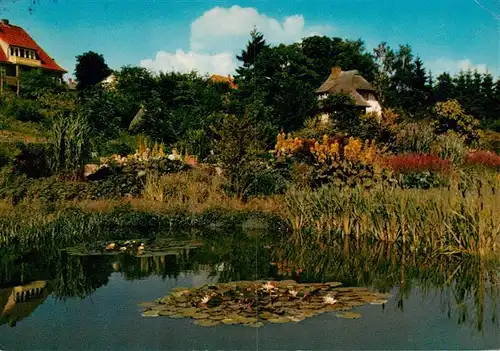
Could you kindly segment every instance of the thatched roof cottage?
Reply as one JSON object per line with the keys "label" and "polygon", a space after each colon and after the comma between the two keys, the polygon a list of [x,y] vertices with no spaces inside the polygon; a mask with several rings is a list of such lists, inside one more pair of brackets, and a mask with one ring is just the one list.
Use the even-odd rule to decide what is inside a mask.
{"label": "thatched roof cottage", "polygon": [[377,99],[377,94],[375,88],[355,70],[344,71],[339,67],[333,67],[330,75],[327,79],[316,91],[319,101],[327,98],[329,94],[340,93],[347,93],[352,97],[356,105],[364,110],[365,113],[374,112],[381,116],[382,109],[380,104]]}

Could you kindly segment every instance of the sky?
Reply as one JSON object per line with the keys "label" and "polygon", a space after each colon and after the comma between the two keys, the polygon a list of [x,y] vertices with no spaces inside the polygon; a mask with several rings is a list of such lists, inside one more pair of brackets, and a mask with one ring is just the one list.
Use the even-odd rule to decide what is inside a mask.
{"label": "sky", "polygon": [[142,66],[157,72],[173,70],[184,72],[196,70],[202,74],[233,74],[238,62],[235,57],[247,44],[250,30],[255,26],[271,44],[296,42],[309,35],[323,35],[348,39],[362,39],[370,53],[382,40],[395,49],[401,44],[410,44],[415,55],[419,55],[435,76],[444,71],[455,73],[463,69],[476,69],[481,72],[489,71],[496,76],[500,74],[500,0],[269,0],[251,1],[179,0],[38,0],[32,12],[28,11],[31,0],[0,0],[0,16],[25,29],[52,58],[69,72],[67,77],[72,76],[76,62],[76,56],[91,50],[102,54],[112,69],[119,69],[125,65]]}

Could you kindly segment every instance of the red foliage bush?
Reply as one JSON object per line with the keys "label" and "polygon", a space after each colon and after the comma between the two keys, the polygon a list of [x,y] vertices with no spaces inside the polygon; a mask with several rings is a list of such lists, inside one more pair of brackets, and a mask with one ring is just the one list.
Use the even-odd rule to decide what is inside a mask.
{"label": "red foliage bush", "polygon": [[486,151],[474,151],[469,153],[466,157],[465,162],[467,165],[480,166],[496,169],[500,169],[500,156],[494,152]]}
{"label": "red foliage bush", "polygon": [[443,173],[448,171],[451,169],[451,165],[450,161],[442,159],[434,155],[426,154],[405,154],[403,155],[398,155],[386,158],[384,164],[390,169],[398,173],[403,173],[422,172],[426,171]]}

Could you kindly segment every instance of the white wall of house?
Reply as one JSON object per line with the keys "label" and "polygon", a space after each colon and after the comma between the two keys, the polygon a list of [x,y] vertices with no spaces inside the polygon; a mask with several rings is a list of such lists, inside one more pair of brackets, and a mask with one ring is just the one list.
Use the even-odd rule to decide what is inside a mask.
{"label": "white wall of house", "polygon": [[321,113],[318,117],[319,121],[321,124],[325,124],[329,123],[330,119],[330,114],[328,113]]}
{"label": "white wall of house", "polygon": [[382,115],[382,108],[379,102],[375,99],[368,99],[367,102],[370,106],[371,107],[367,107],[366,112],[369,113],[373,112],[380,116]]}

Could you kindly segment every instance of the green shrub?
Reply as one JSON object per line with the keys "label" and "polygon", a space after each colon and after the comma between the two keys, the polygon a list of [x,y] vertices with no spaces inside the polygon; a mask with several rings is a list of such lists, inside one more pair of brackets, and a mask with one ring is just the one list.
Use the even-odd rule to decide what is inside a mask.
{"label": "green shrub", "polygon": [[4,110],[7,115],[12,117],[20,121],[24,121],[25,122],[30,121],[35,122],[39,122],[45,118],[41,111],[39,103],[37,101],[29,100],[19,98],[15,98],[7,102]]}
{"label": "green shrub", "polygon": [[50,155],[50,150],[48,150],[45,144],[22,144],[20,152],[15,158],[13,162],[13,172],[25,175],[30,178],[39,178],[51,176],[51,169],[49,161]]}
{"label": "green shrub", "polygon": [[91,158],[92,136],[90,126],[81,114],[65,113],[59,112],[53,121],[51,141],[50,163],[53,172],[62,173],[73,177],[80,178],[83,176],[84,166]]}
{"label": "green shrub", "polygon": [[135,152],[135,149],[127,143],[118,141],[117,142],[113,141],[105,144],[103,146],[99,152],[99,155],[106,157],[114,154],[122,156],[126,156]]}
{"label": "green shrub", "polygon": [[424,171],[426,172],[416,172],[406,173],[402,175],[401,186],[404,188],[410,188],[427,189],[441,187],[449,184],[448,179],[442,175],[436,172]]}
{"label": "green shrub", "polygon": [[288,186],[288,182],[278,170],[270,169],[266,169],[261,171],[256,171],[253,175],[253,180],[250,181],[244,192],[244,199],[252,196],[269,196],[284,193]]}
{"label": "green shrub", "polygon": [[10,143],[6,143],[4,144],[0,144],[0,168],[9,165],[13,163],[15,157],[16,157],[20,150],[14,144]]}
{"label": "green shrub", "polygon": [[412,123],[407,123],[402,125],[396,136],[396,139],[393,148],[395,152],[402,153],[421,153],[425,154],[431,152],[431,147],[436,138],[433,127],[430,124],[423,122],[418,123],[414,122]]}
{"label": "green shrub", "polygon": [[461,136],[457,133],[452,131],[450,131],[445,134],[442,134],[438,136],[432,146],[432,153],[442,158],[450,161],[455,165],[459,165],[463,163],[467,150],[465,143],[465,137]]}
{"label": "green shrub", "polygon": [[472,116],[465,113],[458,101],[454,100],[448,100],[450,101],[436,103],[434,110],[434,121],[433,123],[437,133],[441,134],[450,131],[454,131],[465,137],[468,143],[471,143],[479,139],[478,129],[480,122]]}

